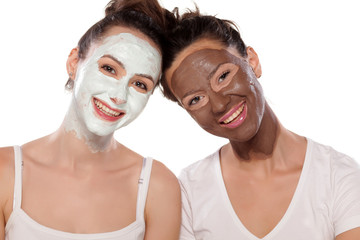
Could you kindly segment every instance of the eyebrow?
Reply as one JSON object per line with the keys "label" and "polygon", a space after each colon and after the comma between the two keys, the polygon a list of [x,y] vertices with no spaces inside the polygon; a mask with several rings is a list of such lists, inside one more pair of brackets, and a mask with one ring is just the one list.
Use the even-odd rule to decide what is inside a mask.
{"label": "eyebrow", "polygon": [[[114,57],[110,55],[106,54],[108,55],[104,55],[101,57],[105,57],[109,58],[113,60],[117,63],[124,69],[126,70],[126,69],[123,63],[118,60]],[[146,78],[152,81],[153,82],[154,82],[153,78],[149,75],[145,74],[135,74],[138,76]]]}
{"label": "eyebrow", "polygon": [[[217,71],[221,66],[227,63],[228,62],[223,62],[219,64],[218,64],[215,69],[210,72],[207,78],[207,80],[210,80]],[[193,94],[199,91],[196,90],[194,91],[187,92],[185,95],[184,93],[184,96],[180,99],[182,100],[188,96]]]}
{"label": "eyebrow", "polygon": [[224,62],[222,63],[221,63],[218,65],[216,67],[213,71],[211,71],[207,78],[209,81],[221,66],[227,63],[228,62]]}
{"label": "eyebrow", "polygon": [[153,82],[154,82],[153,78],[149,75],[145,74],[135,74],[135,75],[146,78],[152,81]]}
{"label": "eyebrow", "polygon": [[[209,81],[221,66],[227,63],[228,62],[223,62],[219,64],[218,64],[215,69],[210,72],[207,78]],[[197,89],[196,91],[192,91],[188,92],[185,94],[184,95],[181,99],[182,100],[188,96],[193,94],[197,92]]]}
{"label": "eyebrow", "polygon": [[106,54],[108,55],[104,55],[101,57],[106,57],[111,59],[117,63],[124,69],[125,69],[125,68],[124,64],[114,57],[110,55]]}
{"label": "eyebrow", "polygon": [[185,95],[181,97],[181,102],[184,98],[188,97],[188,96],[196,93],[200,91],[196,90],[193,90],[191,91],[190,91],[185,94],[183,94]]}

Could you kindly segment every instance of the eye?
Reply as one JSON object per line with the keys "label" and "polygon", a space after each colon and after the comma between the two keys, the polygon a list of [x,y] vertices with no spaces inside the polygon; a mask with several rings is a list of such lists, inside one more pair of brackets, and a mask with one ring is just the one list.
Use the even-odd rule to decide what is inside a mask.
{"label": "eye", "polygon": [[206,92],[201,90],[195,93],[191,94],[190,94],[184,97],[181,101],[182,105],[186,110],[191,111],[195,111],[201,109],[205,106],[206,106],[209,101],[209,98]]}
{"label": "eye", "polygon": [[154,87],[154,82],[150,79],[147,77],[136,75],[129,81],[129,83],[128,87],[132,87],[135,90],[140,93],[148,93],[152,91]]}
{"label": "eye", "polygon": [[101,68],[110,73],[115,75],[116,73],[115,69],[108,65],[103,65]]}
{"label": "eye", "polygon": [[193,98],[189,101],[189,105],[191,105],[189,106],[194,105],[200,101],[203,97],[201,96],[197,96]]}
{"label": "eye", "polygon": [[147,88],[146,84],[145,84],[140,81],[137,81],[133,82],[134,85],[139,88],[144,89],[142,90],[147,91],[148,88]]}
{"label": "eye", "polygon": [[219,77],[218,82],[220,83],[224,81],[228,75],[229,75],[230,71],[227,71],[225,72]]}
{"label": "eye", "polygon": [[220,65],[214,74],[211,75],[210,80],[210,84],[212,89],[216,92],[217,92],[226,87],[232,82],[234,78],[237,74],[239,69],[239,66],[231,62],[227,63],[225,63]]}

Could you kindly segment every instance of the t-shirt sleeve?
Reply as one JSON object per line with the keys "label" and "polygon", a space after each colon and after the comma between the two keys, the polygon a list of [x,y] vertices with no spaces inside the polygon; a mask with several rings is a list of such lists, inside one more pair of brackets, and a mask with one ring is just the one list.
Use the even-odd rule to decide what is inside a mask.
{"label": "t-shirt sleeve", "polygon": [[192,211],[189,196],[186,190],[186,183],[180,179],[181,194],[182,202],[182,217],[180,233],[180,240],[196,240],[195,236],[193,232],[192,221]]}
{"label": "t-shirt sleeve", "polygon": [[346,231],[350,230],[354,228],[360,227],[360,169],[358,164],[354,160],[349,157],[343,155],[333,159],[333,191],[334,195],[333,210],[333,220],[335,232],[336,236]]}

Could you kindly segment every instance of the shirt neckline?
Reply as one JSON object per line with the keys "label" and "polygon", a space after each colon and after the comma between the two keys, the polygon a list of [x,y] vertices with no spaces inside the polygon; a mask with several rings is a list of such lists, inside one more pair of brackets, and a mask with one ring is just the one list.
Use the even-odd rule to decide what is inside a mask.
{"label": "shirt neckline", "polygon": [[214,154],[215,168],[216,176],[217,180],[216,180],[219,185],[221,194],[224,204],[234,221],[236,225],[242,233],[246,235],[249,240],[269,240],[278,233],[281,229],[286,223],[292,212],[298,200],[303,188],[304,182],[308,173],[309,166],[311,161],[311,154],[313,146],[313,143],[311,139],[306,138],[307,142],[306,152],[303,166],[301,172],[300,177],[293,196],[291,201],[286,211],[280,220],[276,225],[267,235],[262,238],[259,238],[249,231],[243,224],[233,208],[229,197],[226,188],[222,174],[220,162],[220,149]]}
{"label": "shirt neckline", "polygon": [[[93,239],[91,240],[99,239],[119,237],[124,235],[132,231],[143,224],[145,223],[141,219],[137,219],[133,222],[123,228],[122,229],[108,232],[92,233],[75,233],[67,232],[51,228],[41,224],[36,221],[29,216],[22,208],[19,208],[14,210],[11,217],[15,217],[15,216],[19,217],[29,225],[44,233],[69,239]],[[8,222],[10,225],[10,218]]]}
{"label": "shirt neckline", "polygon": [[[84,239],[95,240],[100,239],[120,237],[141,226],[145,225],[145,222],[143,213],[144,207],[142,207],[143,194],[144,188],[148,189],[148,178],[145,185],[143,182],[146,172],[146,170],[151,169],[152,163],[152,158],[143,158],[143,161],[141,171],[139,178],[139,182],[138,186],[136,206],[136,218],[133,222],[121,229],[108,232],[92,233],[75,233],[63,231],[48,227],[39,223],[32,218],[21,208],[22,196],[22,165],[23,167],[21,146],[14,146],[15,151],[15,155],[18,154],[18,156],[15,156],[15,165],[19,166],[18,172],[15,172],[15,178],[18,174],[18,179],[15,179],[15,186],[18,181],[18,190],[14,185],[14,197],[13,210],[6,224],[5,229],[6,234],[14,223],[16,217],[21,219],[19,220],[24,222],[30,226],[42,232],[56,236],[69,239]],[[150,167],[146,168],[146,162],[148,162]],[[14,203],[16,198],[18,202]],[[17,189],[19,192],[15,193]],[[15,149],[18,148],[18,151]]]}

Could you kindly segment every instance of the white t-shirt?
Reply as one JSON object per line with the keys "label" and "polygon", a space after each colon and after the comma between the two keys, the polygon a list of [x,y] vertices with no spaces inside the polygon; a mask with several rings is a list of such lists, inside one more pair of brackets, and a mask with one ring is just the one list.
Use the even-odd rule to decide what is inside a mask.
{"label": "white t-shirt", "polygon": [[[301,175],[295,192],[291,202],[285,214],[273,230],[261,240],[334,240],[338,234],[360,226],[360,170],[358,165],[353,159],[326,146],[314,142],[308,138],[306,155]],[[222,176],[219,159],[219,151],[206,158],[191,165],[183,170],[179,178],[182,190],[182,199],[183,207],[180,240],[186,240],[260,240],[247,230],[235,213],[228,196]]]}

